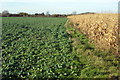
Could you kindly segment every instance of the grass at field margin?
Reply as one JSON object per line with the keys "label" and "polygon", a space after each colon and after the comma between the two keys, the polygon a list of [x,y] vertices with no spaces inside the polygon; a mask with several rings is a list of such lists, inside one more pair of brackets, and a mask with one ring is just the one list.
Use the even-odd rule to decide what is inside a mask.
{"label": "grass at field margin", "polygon": [[[69,21],[68,19],[65,25],[66,29],[67,28],[66,32],[67,31],[69,35],[70,33],[70,38],[68,38],[74,42],[72,42],[73,48],[73,50],[76,55],[77,53],[77,57],[79,57],[80,61],[85,64],[85,66],[83,70],[81,72],[80,78],[114,78],[112,77],[119,78],[120,80],[120,57],[112,54],[112,53],[107,52],[103,51],[100,50],[95,48],[95,45],[90,43],[89,41],[90,41],[84,34],[80,33],[80,31],[72,25],[71,24]],[[100,72],[100,75],[96,75],[94,74],[99,74]]]}

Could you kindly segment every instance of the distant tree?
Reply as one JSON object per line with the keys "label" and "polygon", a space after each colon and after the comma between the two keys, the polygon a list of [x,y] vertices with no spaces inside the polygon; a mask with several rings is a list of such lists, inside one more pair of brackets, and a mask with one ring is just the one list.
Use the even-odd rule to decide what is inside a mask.
{"label": "distant tree", "polygon": [[29,14],[24,12],[20,12],[19,15],[22,16],[28,16]]}
{"label": "distant tree", "polygon": [[36,13],[35,13],[36,16],[40,14]]}
{"label": "distant tree", "polygon": [[74,15],[78,13],[75,11],[72,12],[73,16]]}
{"label": "distant tree", "polygon": [[2,16],[4,17],[8,17],[9,15],[9,11],[5,10],[2,12]]}
{"label": "distant tree", "polygon": [[9,17],[23,17],[18,14],[10,14]]}
{"label": "distant tree", "polygon": [[51,16],[53,17],[57,17],[57,14],[52,14]]}
{"label": "distant tree", "polygon": [[40,16],[44,16],[44,13],[34,13],[36,14],[34,15],[39,17]]}
{"label": "distant tree", "polygon": [[43,13],[45,12],[41,13],[42,16],[46,15]]}

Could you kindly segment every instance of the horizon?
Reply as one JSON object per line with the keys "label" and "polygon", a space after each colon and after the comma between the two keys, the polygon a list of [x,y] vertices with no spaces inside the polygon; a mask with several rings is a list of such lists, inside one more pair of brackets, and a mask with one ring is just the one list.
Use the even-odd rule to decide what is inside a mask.
{"label": "horizon", "polygon": [[20,1],[12,0],[1,0],[0,3],[1,3],[0,6],[1,6],[0,10],[1,12],[5,10],[8,10],[10,14],[11,13],[16,13],[25,12],[31,14],[38,13],[42,13],[42,12],[46,13],[48,10],[50,14],[70,14],[75,11],[77,12],[77,14],[88,12],[103,13],[117,13],[118,11],[118,4],[119,0],[93,0],[89,1],[85,0],[84,1],[80,0],[48,0],[50,1],[44,0],[24,0],[26,1],[22,0]]}

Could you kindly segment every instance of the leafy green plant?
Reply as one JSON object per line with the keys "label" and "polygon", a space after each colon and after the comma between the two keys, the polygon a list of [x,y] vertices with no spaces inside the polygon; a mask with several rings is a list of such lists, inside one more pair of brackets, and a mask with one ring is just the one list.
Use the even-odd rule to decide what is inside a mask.
{"label": "leafy green plant", "polygon": [[72,51],[71,40],[67,39],[69,38],[69,35],[66,31],[65,33],[66,28],[63,26],[67,19],[65,18],[3,18],[3,34],[2,41],[3,39],[2,46],[3,50],[2,51],[2,61],[3,59],[2,66],[2,73],[4,78],[22,78],[31,79],[50,78],[76,78],[80,72],[80,70],[83,68],[79,65],[83,64],[77,59],[73,57],[77,56],[76,55],[72,53]]}
{"label": "leafy green plant", "polygon": [[[2,43],[2,74],[3,78],[20,78],[31,79],[52,78],[109,78],[113,76],[119,76],[119,72],[118,68],[120,67],[119,64],[119,59],[107,52],[103,52],[95,48],[94,44],[90,44],[88,38],[73,27],[64,27],[64,25],[67,19],[65,18],[32,18],[28,17],[24,18],[23,17],[19,18],[5,17],[3,18]],[[65,31],[67,31],[72,31],[69,33]]]}

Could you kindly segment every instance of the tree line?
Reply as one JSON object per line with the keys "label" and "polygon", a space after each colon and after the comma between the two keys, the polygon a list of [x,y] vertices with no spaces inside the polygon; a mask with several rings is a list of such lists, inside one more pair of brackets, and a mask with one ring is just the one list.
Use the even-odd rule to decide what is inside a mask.
{"label": "tree line", "polygon": [[8,13],[10,12],[6,10],[4,11],[1,13],[0,12],[0,17],[67,17],[67,15],[65,14],[51,14],[53,15],[49,14],[49,11],[47,11],[45,15],[44,11],[43,13],[39,13],[31,14],[25,12],[21,12],[16,14]]}
{"label": "tree line", "polygon": [[87,12],[79,14],[76,13],[78,12],[74,11],[70,14],[50,14],[48,10],[46,13],[46,15],[44,12],[40,13],[30,14],[25,12],[21,12],[16,14],[9,13],[9,11],[5,10],[1,13],[0,12],[0,17],[66,17],[72,15],[79,15],[90,14],[96,14],[93,12]]}

